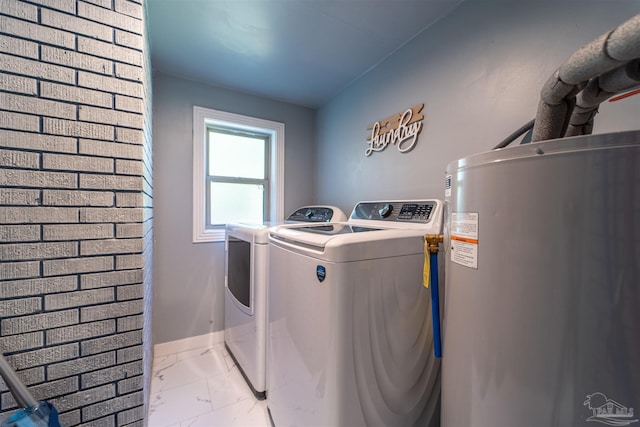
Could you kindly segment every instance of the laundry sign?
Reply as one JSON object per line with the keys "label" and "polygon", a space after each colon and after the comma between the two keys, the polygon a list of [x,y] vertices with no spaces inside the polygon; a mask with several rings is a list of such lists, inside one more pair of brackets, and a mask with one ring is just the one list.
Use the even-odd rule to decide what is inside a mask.
{"label": "laundry sign", "polygon": [[419,104],[402,112],[376,122],[368,127],[370,134],[367,138],[368,147],[365,151],[365,155],[369,156],[375,151],[382,151],[390,145],[395,145],[398,150],[403,153],[409,152],[416,146],[419,134],[422,129],[423,125],[424,116],[421,112],[425,104]]}

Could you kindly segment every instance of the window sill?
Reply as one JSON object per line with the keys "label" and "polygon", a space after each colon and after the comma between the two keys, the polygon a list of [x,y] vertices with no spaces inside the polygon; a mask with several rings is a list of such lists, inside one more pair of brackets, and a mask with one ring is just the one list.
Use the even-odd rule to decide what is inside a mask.
{"label": "window sill", "polygon": [[192,241],[194,243],[204,243],[225,242],[225,228],[215,229],[194,230],[194,233]]}

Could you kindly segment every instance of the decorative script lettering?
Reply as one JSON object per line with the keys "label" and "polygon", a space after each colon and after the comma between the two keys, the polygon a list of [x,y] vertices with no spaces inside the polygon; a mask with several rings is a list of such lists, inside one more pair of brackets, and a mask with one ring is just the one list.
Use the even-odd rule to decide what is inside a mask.
{"label": "decorative script lettering", "polygon": [[371,134],[367,139],[368,146],[364,155],[369,156],[375,151],[383,151],[389,144],[396,145],[398,150],[403,153],[409,152],[416,146],[418,135],[422,129],[424,116],[421,112],[425,104],[419,104],[400,113],[381,121],[380,120],[367,128],[371,130]]}

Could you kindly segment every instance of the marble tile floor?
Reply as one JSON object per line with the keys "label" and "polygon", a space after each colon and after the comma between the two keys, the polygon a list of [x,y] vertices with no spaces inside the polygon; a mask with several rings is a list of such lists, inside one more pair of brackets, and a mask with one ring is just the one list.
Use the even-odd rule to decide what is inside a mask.
{"label": "marble tile floor", "polygon": [[192,349],[168,354],[155,355],[154,359],[148,420],[148,427],[270,427],[269,417],[265,400],[257,401],[222,342]]}

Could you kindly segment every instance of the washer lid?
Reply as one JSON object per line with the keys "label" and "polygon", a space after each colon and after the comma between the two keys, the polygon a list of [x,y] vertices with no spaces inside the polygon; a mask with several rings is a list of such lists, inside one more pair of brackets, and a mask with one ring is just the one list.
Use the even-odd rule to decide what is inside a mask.
{"label": "washer lid", "polygon": [[[417,254],[423,254],[423,238],[425,233],[424,229],[400,229],[361,227],[352,225],[348,223],[324,225],[324,227],[332,226],[334,230],[320,230],[311,225],[300,226],[294,225],[282,225],[269,230],[269,244],[282,247],[294,252],[326,261],[335,262],[345,262],[376,259]],[[312,227],[315,231],[309,231]]]}
{"label": "washer lid", "polygon": [[329,224],[318,225],[312,224],[293,227],[299,230],[307,232],[319,234],[327,236],[332,236],[342,234],[349,234],[381,230],[381,228],[376,228],[353,225],[346,223],[327,223]]}
{"label": "washer lid", "polygon": [[438,234],[442,233],[443,204],[439,199],[422,200],[359,202],[347,222],[334,222],[323,224],[283,225],[269,229],[269,243],[311,256],[317,257],[326,261],[342,262],[372,259],[423,253],[423,235],[428,234]]}

